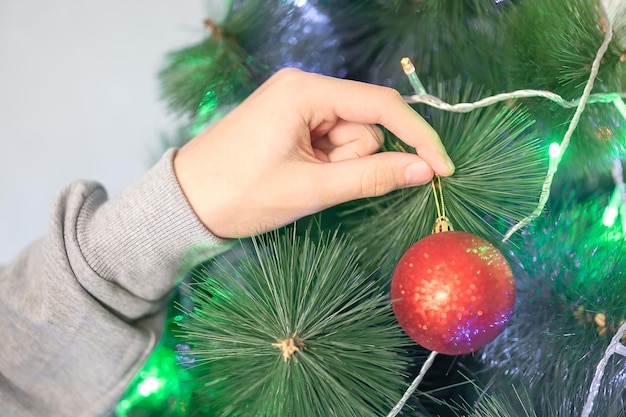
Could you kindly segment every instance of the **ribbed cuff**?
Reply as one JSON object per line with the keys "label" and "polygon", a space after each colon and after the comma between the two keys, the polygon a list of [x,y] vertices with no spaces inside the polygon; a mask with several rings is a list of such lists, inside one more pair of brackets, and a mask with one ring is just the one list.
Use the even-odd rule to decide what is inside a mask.
{"label": "ribbed cuff", "polygon": [[192,254],[203,253],[205,257],[226,250],[228,242],[211,234],[199,220],[189,205],[178,184],[173,169],[173,159],[176,149],[169,149],[157,164],[139,180],[107,202],[103,189],[96,190],[87,198],[80,212],[77,225],[78,241],[85,260],[94,272],[106,280],[116,283],[134,295],[145,300],[156,301],[168,294],[176,282],[180,267]]}

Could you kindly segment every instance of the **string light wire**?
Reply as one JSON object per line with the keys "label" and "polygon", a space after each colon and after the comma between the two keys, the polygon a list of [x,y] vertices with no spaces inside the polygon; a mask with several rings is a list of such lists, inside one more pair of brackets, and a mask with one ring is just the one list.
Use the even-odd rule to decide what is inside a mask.
{"label": "string light wire", "polygon": [[609,359],[614,353],[624,356],[626,356],[626,347],[621,343],[621,339],[626,331],[626,322],[620,326],[606,350],[604,355],[599,362],[596,368],[595,372],[583,410],[580,417],[589,417],[593,408],[594,402],[596,397],[599,392],[603,375]]}
{"label": "string light wire", "polygon": [[406,391],[398,403],[394,407],[386,417],[395,417],[401,410],[404,406],[406,402],[417,388],[433,363],[438,352],[432,350],[427,359],[422,366],[418,375]]}
{"label": "string light wire", "polygon": [[[564,108],[572,108],[577,107],[580,103],[581,99],[567,101],[561,96],[555,93],[543,90],[524,89],[511,92],[498,94],[470,103],[464,103],[450,104],[435,96],[426,93],[404,96],[404,100],[408,103],[413,104],[422,103],[441,110],[460,113],[465,113],[500,102],[520,98],[531,98],[538,97],[550,100],[558,104]],[[610,103],[617,99],[626,98],[626,93],[615,93],[600,93],[590,94],[587,101],[588,104],[605,103]]]}

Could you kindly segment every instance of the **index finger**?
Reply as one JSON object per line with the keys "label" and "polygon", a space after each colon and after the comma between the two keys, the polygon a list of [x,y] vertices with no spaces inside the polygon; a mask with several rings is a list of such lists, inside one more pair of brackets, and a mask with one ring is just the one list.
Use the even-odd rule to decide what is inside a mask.
{"label": "index finger", "polygon": [[[407,144],[415,148],[417,152],[433,169],[438,175],[447,176],[453,174],[455,168],[446,151],[436,131],[416,112],[408,105],[397,91],[391,88],[354,81],[340,79],[313,74],[307,74],[312,78],[298,85],[300,90],[306,89],[306,93],[301,96],[306,99],[301,104],[310,112],[308,122],[313,118],[322,116],[329,117],[335,116],[348,121],[369,124],[379,124],[384,126]],[[333,114],[319,115],[325,111]]]}

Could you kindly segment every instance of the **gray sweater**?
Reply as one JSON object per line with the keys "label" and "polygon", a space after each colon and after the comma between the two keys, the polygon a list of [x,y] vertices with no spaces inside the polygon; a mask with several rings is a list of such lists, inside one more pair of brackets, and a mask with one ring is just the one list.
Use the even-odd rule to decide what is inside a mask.
{"label": "gray sweater", "polygon": [[104,415],[116,402],[158,341],[164,322],[164,311],[171,291],[181,273],[181,265],[185,259],[192,263],[194,255],[206,257],[227,249],[228,245],[208,232],[192,211],[178,185],[172,169],[172,160],[175,150],[169,150],[148,173],[117,196],[108,200],[105,190],[97,183],[83,181],[72,183],[61,191],[53,203],[50,229],[47,236],[28,247],[10,264],[0,271],[0,417],[92,417]]}

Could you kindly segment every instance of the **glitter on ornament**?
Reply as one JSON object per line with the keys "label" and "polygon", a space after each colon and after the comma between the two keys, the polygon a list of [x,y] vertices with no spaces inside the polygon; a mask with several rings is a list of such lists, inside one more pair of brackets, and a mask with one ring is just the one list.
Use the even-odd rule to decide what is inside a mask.
{"label": "glitter on ornament", "polygon": [[411,338],[425,348],[445,354],[456,355],[473,352],[491,341],[504,329],[513,311],[515,296],[514,280],[510,267],[501,253],[491,244],[478,236],[462,231],[451,231],[429,235],[412,245],[401,258],[394,273],[391,288],[392,306],[400,325]]}

